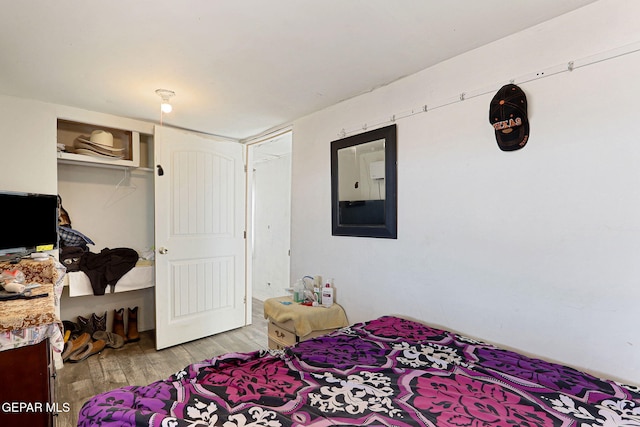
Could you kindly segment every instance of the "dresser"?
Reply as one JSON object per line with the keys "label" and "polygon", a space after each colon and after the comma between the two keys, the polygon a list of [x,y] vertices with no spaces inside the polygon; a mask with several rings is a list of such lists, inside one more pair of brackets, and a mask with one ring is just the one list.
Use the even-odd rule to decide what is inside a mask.
{"label": "dresser", "polygon": [[0,389],[0,401],[2,405],[0,409],[0,417],[3,427],[18,426],[53,426],[56,413],[65,408],[57,408],[58,403],[55,399],[55,368],[48,338],[38,343],[0,352],[0,365],[3,369],[0,373],[0,381],[3,385]]}
{"label": "dresser", "polygon": [[67,406],[55,400],[55,383],[56,367],[54,361],[54,354],[59,354],[64,344],[61,329],[58,304],[61,288],[61,280],[64,270],[54,259],[44,261],[22,261],[17,264],[0,263],[0,269],[18,269],[26,275],[25,283],[40,283],[40,286],[32,290],[32,295],[45,295],[41,298],[8,300],[0,301],[0,390],[0,423],[3,427],[16,426],[54,426],[57,412],[69,410]]}
{"label": "dresser", "polygon": [[270,349],[283,349],[309,339],[330,333],[349,324],[344,310],[340,305],[335,303],[330,307],[314,307],[302,305],[285,296],[264,300],[264,317],[269,320],[268,327],[268,344]]}

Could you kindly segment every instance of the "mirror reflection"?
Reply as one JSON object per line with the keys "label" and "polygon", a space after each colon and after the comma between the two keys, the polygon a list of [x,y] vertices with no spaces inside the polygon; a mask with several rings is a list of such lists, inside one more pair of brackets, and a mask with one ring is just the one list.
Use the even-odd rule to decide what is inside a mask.
{"label": "mirror reflection", "polygon": [[385,176],[385,139],[380,139],[375,141],[349,147],[338,150],[338,168],[339,186],[338,190],[340,217],[340,223],[345,225],[362,224],[373,224],[380,225],[384,224]]}

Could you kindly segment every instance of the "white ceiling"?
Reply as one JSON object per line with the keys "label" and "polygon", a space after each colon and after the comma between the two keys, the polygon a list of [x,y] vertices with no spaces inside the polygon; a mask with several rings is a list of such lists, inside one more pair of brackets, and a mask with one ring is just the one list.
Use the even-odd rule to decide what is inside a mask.
{"label": "white ceiling", "polygon": [[0,22],[0,93],[155,122],[160,120],[158,87],[175,91],[174,112],[164,116],[164,124],[243,140],[313,112],[419,71],[447,59],[590,3],[594,0],[364,0],[118,0],[98,1],[76,0],[3,0]]}

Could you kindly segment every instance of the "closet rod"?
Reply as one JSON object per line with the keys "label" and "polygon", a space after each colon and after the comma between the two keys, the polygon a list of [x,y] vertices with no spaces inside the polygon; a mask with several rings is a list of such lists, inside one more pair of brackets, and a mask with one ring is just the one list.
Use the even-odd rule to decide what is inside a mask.
{"label": "closet rod", "polygon": [[125,170],[128,169],[134,172],[154,172],[153,168],[140,167],[121,165],[116,165],[100,163],[91,163],[79,161],[70,160],[58,159],[58,164],[63,164],[67,165],[80,166],[95,168],[95,167],[109,169]]}

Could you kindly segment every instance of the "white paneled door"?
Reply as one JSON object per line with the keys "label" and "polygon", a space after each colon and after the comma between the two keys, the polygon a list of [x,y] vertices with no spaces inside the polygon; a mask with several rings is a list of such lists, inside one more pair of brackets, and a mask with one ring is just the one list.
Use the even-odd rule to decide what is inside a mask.
{"label": "white paneled door", "polygon": [[245,181],[242,144],[223,141],[180,130],[158,126],[155,129],[155,217],[156,271],[155,303],[156,307],[156,348],[161,349],[239,327],[245,324],[246,297],[245,278],[244,203]]}

